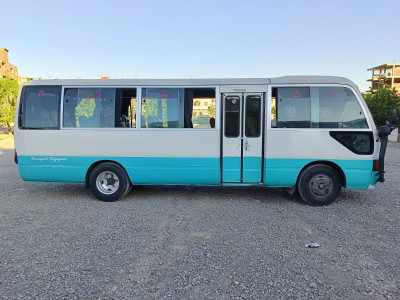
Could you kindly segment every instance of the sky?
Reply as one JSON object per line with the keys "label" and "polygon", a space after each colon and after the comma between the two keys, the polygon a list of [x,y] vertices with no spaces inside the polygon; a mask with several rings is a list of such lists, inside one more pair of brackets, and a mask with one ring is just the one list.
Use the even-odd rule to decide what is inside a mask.
{"label": "sky", "polygon": [[369,0],[203,0],[112,0],[26,1],[0,0],[1,7],[0,24],[0,47],[9,49],[9,62],[19,68],[19,76],[48,79],[57,78],[99,78],[104,75],[113,78],[266,78],[288,75],[330,75],[346,77],[354,81],[363,92],[370,88],[371,72],[368,68],[387,63],[400,63],[400,40],[399,36],[400,20],[400,0],[373,1]]}

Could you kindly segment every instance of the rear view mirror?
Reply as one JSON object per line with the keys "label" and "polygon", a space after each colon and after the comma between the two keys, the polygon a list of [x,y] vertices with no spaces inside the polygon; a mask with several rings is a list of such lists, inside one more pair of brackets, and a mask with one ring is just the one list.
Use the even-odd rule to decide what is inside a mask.
{"label": "rear view mirror", "polygon": [[399,118],[397,116],[397,110],[395,109],[393,109],[392,114],[392,126],[396,127],[398,126]]}

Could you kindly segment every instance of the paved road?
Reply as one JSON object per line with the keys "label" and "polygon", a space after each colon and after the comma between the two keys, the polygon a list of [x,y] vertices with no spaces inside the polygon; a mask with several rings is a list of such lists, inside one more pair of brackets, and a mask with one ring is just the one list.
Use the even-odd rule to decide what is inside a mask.
{"label": "paved road", "polygon": [[[399,245],[400,187],[400,144],[389,144],[387,165],[387,181],[371,190],[354,191],[342,190],[339,201],[327,207],[310,207],[281,190],[261,188],[159,187],[134,187],[127,197],[116,203],[103,203],[96,200],[83,185],[22,182],[13,161],[12,142],[8,139],[0,141],[0,299],[400,299],[400,249]],[[318,242],[322,247],[315,249],[306,248],[305,243]]]}

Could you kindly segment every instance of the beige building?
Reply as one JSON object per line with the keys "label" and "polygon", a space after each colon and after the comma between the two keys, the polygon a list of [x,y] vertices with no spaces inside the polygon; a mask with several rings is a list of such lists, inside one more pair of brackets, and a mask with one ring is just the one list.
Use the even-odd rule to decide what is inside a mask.
{"label": "beige building", "polygon": [[15,66],[9,63],[8,53],[8,49],[4,48],[0,48],[0,78],[10,77],[15,80],[18,80],[18,68]]}
{"label": "beige building", "polygon": [[372,81],[371,88],[372,93],[376,92],[379,87],[395,88],[400,94],[400,64],[385,64],[379,66],[373,67],[368,69],[368,71],[372,71],[372,78],[366,81]]}

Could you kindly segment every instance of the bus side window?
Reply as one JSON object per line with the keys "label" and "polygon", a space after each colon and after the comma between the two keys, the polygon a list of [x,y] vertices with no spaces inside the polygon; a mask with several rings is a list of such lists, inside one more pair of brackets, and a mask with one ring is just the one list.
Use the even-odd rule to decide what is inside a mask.
{"label": "bus side window", "polygon": [[312,121],[315,124],[320,128],[368,128],[366,119],[359,102],[353,92],[348,87],[332,87],[315,87],[311,88],[318,102],[311,106],[316,113],[312,114],[318,118]]}
{"label": "bus side window", "polygon": [[91,128],[109,128],[115,127],[115,88],[65,88],[64,102],[63,123],[64,127]]}
{"label": "bus side window", "polygon": [[19,128],[24,129],[59,129],[59,116],[61,92],[61,86],[24,86],[22,93],[20,109]]}
{"label": "bus side window", "polygon": [[116,88],[115,115],[115,127],[130,128],[136,128],[136,100],[137,92],[136,88]]}
{"label": "bus side window", "polygon": [[277,118],[276,111],[277,113],[276,107],[277,89],[278,88],[274,88],[272,89],[271,106],[271,128],[276,128],[277,126]]}
{"label": "bus side window", "polygon": [[311,113],[310,106],[311,102],[310,95],[310,87],[282,87],[277,89],[276,105],[277,117],[277,128],[310,128],[311,122]]}
{"label": "bus side window", "polygon": [[347,87],[337,86],[331,86],[315,87],[312,86],[308,87],[286,87],[272,88],[271,107],[271,128],[368,128],[367,121],[360,104],[356,96],[351,89]]}
{"label": "bus side window", "polygon": [[212,128],[209,120],[216,118],[215,109],[215,88],[172,88],[167,87],[163,88],[142,88],[142,109],[141,113],[142,121],[141,128],[186,128],[203,129]]}

